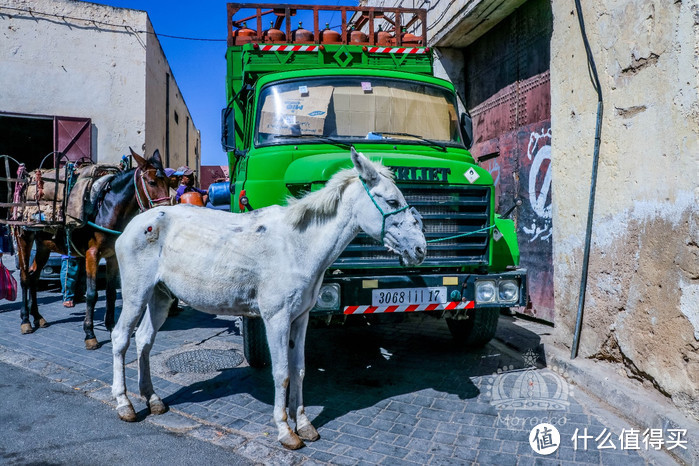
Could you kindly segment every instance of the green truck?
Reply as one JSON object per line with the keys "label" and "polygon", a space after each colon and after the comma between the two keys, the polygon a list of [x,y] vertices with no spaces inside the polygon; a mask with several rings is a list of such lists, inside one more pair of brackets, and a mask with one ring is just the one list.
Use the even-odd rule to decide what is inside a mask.
{"label": "green truck", "polygon": [[[311,316],[331,320],[396,318],[422,313],[445,320],[455,340],[467,347],[483,346],[494,336],[501,309],[527,305],[526,270],[518,268],[519,254],[514,221],[495,213],[494,184],[489,172],[478,166],[468,150],[472,140],[470,116],[458,113],[456,92],[450,82],[434,77],[432,52],[426,45],[426,10],[419,9],[230,3],[228,7],[227,88],[228,105],[222,112],[222,143],[229,156],[231,212],[243,212],[285,202],[290,197],[318,189],[337,171],[351,166],[350,146],[391,168],[407,202],[421,213],[429,251],[420,267],[402,268],[396,256],[361,232],[328,270]],[[252,367],[267,363],[265,334],[261,319],[245,318],[243,322],[244,352]],[[342,22],[337,31],[320,27],[320,18],[331,11]],[[291,23],[304,16],[314,27],[291,29]],[[423,34],[408,34],[406,27]],[[271,25],[264,32],[262,22]]]}

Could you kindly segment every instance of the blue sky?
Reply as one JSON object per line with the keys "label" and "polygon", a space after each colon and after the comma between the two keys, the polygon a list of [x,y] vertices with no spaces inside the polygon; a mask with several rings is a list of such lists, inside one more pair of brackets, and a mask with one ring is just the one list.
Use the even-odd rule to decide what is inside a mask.
{"label": "blue sky", "polygon": [[[226,23],[227,17],[226,0],[201,0],[194,2],[178,2],[159,0],[97,0],[92,3],[142,10],[147,12],[160,41],[174,76],[192,116],[195,125],[201,132],[202,165],[227,165],[227,158],[220,145],[220,109],[226,106],[225,81]],[[357,5],[358,1],[344,0],[327,0],[324,4],[341,5]],[[210,41],[186,40],[164,37],[166,35],[205,39],[221,39],[222,41]],[[315,0],[296,0],[292,2],[273,3],[278,4],[319,4]],[[333,23],[339,24],[339,12]],[[305,28],[312,28],[312,23],[304,24]]]}

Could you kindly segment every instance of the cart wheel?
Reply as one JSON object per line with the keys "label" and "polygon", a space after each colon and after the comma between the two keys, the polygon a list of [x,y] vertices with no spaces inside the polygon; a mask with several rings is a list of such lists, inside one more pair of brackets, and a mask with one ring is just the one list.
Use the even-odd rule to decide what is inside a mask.
{"label": "cart wheel", "polygon": [[462,320],[446,319],[448,327],[453,337],[459,345],[469,348],[479,348],[486,345],[492,339],[496,332],[500,312],[500,308],[481,308],[468,310],[466,314],[467,318]]}
{"label": "cart wheel", "polygon": [[244,355],[247,360],[250,367],[257,368],[262,368],[271,364],[271,359],[267,342],[264,324],[262,318],[255,318],[243,317],[242,322],[242,330]]}

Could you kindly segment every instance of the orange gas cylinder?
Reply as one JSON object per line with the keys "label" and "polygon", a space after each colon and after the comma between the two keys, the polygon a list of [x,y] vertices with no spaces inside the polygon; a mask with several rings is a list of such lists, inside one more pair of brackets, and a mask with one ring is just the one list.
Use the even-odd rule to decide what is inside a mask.
{"label": "orange gas cylinder", "polygon": [[235,42],[238,46],[239,45],[246,43],[252,42],[253,38],[256,37],[257,33],[255,30],[247,28],[246,22],[242,22],[242,27],[238,29],[234,32]]}
{"label": "orange gas cylinder", "polygon": [[375,41],[376,45],[382,46],[386,46],[391,45],[391,41],[393,37],[391,33],[386,31],[383,31],[381,25],[379,25],[379,29],[375,34]]}
{"label": "orange gas cylinder", "polygon": [[314,34],[307,30],[302,28],[302,22],[299,22],[299,28],[293,31],[292,32],[292,43],[312,43],[314,39],[313,35]]}
{"label": "orange gas cylinder", "polygon": [[353,43],[367,43],[368,41],[368,36],[364,32],[357,30],[355,30],[353,26],[350,29],[350,42]]}
{"label": "orange gas cylinder", "polygon": [[204,207],[203,198],[201,194],[197,192],[193,191],[194,192],[188,192],[181,195],[180,199],[180,203],[185,204],[190,204],[202,207]]}
{"label": "orange gas cylinder", "polygon": [[422,40],[421,39],[421,38],[417,36],[407,32],[405,28],[401,29],[403,31],[401,36],[402,44],[403,45],[421,45]]}
{"label": "orange gas cylinder", "polygon": [[321,31],[321,42],[325,44],[337,44],[341,43],[342,39],[340,33],[331,29],[330,28],[327,22],[325,29]]}
{"label": "orange gas cylinder", "polygon": [[286,36],[284,32],[274,27],[274,21],[270,21],[270,29],[266,30],[263,34],[263,38],[265,42],[283,42],[286,40]]}

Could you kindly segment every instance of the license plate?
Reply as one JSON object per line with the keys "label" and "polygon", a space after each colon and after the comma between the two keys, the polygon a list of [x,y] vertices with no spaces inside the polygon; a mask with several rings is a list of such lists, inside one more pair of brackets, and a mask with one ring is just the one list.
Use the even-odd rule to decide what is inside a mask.
{"label": "license plate", "polygon": [[421,304],[433,304],[437,303],[442,304],[447,302],[447,287],[426,287],[424,288],[381,289],[372,290],[372,306],[404,305]]}

